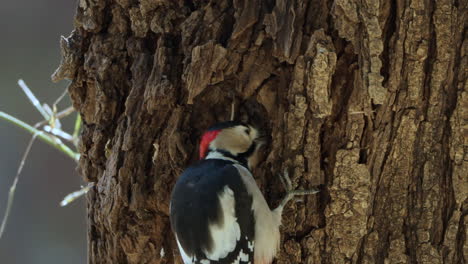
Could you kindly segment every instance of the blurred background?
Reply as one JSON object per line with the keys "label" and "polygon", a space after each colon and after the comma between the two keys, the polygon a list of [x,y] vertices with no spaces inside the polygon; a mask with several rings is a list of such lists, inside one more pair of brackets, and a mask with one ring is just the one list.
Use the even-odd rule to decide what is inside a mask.
{"label": "blurred background", "polygon": [[[75,169],[76,165],[70,158],[40,141],[36,141],[28,158],[17,186],[16,194],[10,217],[4,235],[0,240],[0,264],[21,264],[86,263],[86,222],[85,199],[81,198],[66,207],[59,207],[60,200],[69,193],[78,190],[83,183]],[[59,41],[60,35],[68,36],[72,29],[76,1],[50,0],[17,0],[2,2],[0,9],[0,110],[16,117],[32,125],[41,120],[41,116],[29,102],[17,84],[17,80],[22,77],[41,102],[51,105],[67,86],[66,82],[55,84],[50,81],[50,77],[59,64],[60,60]],[[0,118],[0,218],[3,218],[9,188],[12,183],[22,156],[31,135]],[[67,131],[72,131],[75,114],[62,122]],[[61,110],[71,104],[67,97],[59,106]]]}

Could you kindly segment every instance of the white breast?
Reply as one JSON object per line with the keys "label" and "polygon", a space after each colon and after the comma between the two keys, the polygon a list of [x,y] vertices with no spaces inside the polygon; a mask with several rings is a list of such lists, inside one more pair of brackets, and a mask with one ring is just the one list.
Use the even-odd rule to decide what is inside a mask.
{"label": "white breast", "polygon": [[240,165],[234,165],[238,170],[244,183],[247,187],[247,191],[253,196],[252,209],[254,213],[255,223],[255,228],[254,255],[255,263],[271,263],[279,248],[280,236],[279,228],[281,224],[281,211],[276,211],[278,210],[271,211],[263,195],[257,185],[250,171]]}

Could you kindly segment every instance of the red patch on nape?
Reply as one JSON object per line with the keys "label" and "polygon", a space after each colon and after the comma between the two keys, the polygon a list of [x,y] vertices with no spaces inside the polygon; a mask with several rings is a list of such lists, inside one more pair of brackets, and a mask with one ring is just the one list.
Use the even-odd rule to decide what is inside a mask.
{"label": "red patch on nape", "polygon": [[215,130],[213,131],[209,131],[204,133],[201,140],[199,148],[199,159],[201,159],[205,158],[206,155],[210,144],[217,136],[219,134],[220,130]]}

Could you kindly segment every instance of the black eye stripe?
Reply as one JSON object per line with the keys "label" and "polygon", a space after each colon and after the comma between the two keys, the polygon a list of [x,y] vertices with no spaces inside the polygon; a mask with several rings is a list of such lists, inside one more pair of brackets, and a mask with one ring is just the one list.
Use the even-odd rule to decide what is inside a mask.
{"label": "black eye stripe", "polygon": [[250,132],[250,129],[248,128],[247,128],[243,131],[247,134],[251,133]]}

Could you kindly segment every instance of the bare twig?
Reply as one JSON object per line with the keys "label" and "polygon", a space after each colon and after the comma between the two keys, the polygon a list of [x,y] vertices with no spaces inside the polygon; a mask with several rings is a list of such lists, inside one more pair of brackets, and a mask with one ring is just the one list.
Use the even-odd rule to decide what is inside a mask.
{"label": "bare twig", "polygon": [[[71,106],[59,112],[55,115],[56,119],[61,119],[69,115],[75,111],[73,106]],[[49,123],[49,120],[43,120],[35,125],[34,127],[38,128],[39,127],[45,125]]]}
{"label": "bare twig", "polygon": [[76,153],[67,146],[61,142],[58,138],[52,136],[37,129],[16,118],[5,113],[0,111],[0,118],[4,119],[22,128],[32,134],[38,134],[38,137],[45,142],[61,151],[71,158],[75,161],[77,162],[79,158],[79,154]]}
{"label": "bare twig", "polygon": [[49,125],[54,129],[59,128],[57,129],[61,129],[60,117],[59,119],[57,116],[57,104],[64,98],[68,91],[67,87],[62,94],[57,99],[53,104],[52,106],[51,117],[49,121]]}
{"label": "bare twig", "polygon": [[[42,105],[29,88],[21,78],[18,83],[30,101],[45,119],[34,126],[32,126],[12,116],[0,111],[0,119],[6,120],[27,131],[33,135],[21,160],[17,173],[11,186],[9,191],[5,213],[0,228],[0,239],[4,232],[12,206],[15,192],[18,181],[28,155],[34,142],[38,138],[66,154],[76,162],[78,162],[79,154],[73,151],[58,138],[55,136],[58,136],[73,143],[76,148],[78,141],[78,136],[81,125],[81,116],[78,114],[75,124],[73,135],[68,134],[61,129],[60,119],[69,115],[74,112],[74,108],[71,106],[64,110],[57,113],[57,104],[66,96],[67,88],[50,108],[46,103]],[[67,195],[61,203],[62,207],[66,205],[83,195],[95,184],[91,183],[80,190]],[[44,126],[42,131],[37,128]]]}
{"label": "bare twig", "polygon": [[20,79],[19,81],[18,79],[18,84],[26,95],[35,108],[39,111],[44,118],[44,119],[48,120],[50,119],[50,115],[47,112],[45,108],[41,105],[39,101],[32,92],[22,79]]}
{"label": "bare twig", "polygon": [[8,196],[7,204],[1,226],[0,227],[0,238],[1,238],[4,232],[7,222],[11,209],[17,184],[19,179],[19,176],[24,166],[27,157],[35,140],[39,135],[39,133],[43,133],[40,131],[35,132],[32,137],[27,146],[25,153],[24,153],[12,185],[11,185]]}
{"label": "bare twig", "polygon": [[88,185],[77,191],[71,193],[64,197],[62,201],[60,202],[60,206],[65,207],[63,206],[67,206],[67,205],[75,200],[88,192],[95,184],[94,182],[90,182],[92,183],[88,183]]}
{"label": "bare twig", "polygon": [[231,113],[230,120],[233,121],[235,116],[235,102],[233,99],[233,102],[231,104]]}
{"label": "bare twig", "polygon": [[68,93],[68,88],[65,88],[64,92],[60,95],[54,103],[53,106],[57,107],[56,106],[62,99],[63,101],[63,99]]}
{"label": "bare twig", "polygon": [[78,140],[79,132],[81,128],[82,120],[81,121],[81,116],[78,112],[75,122],[74,131],[72,135],[73,137],[74,145],[77,146],[78,146]]}
{"label": "bare twig", "polygon": [[66,141],[73,142],[73,138],[72,135],[69,134],[60,129],[52,127],[48,125],[46,126],[44,126],[44,131],[48,132],[49,133],[59,137],[66,140]]}
{"label": "bare twig", "polygon": [[[61,125],[60,120],[56,118],[56,116],[57,110],[55,105],[53,105],[53,111],[52,109],[47,103],[43,104],[43,108],[46,110],[50,117],[48,120],[46,120],[49,125],[54,128],[61,129]],[[37,127],[36,125],[35,127]]]}

